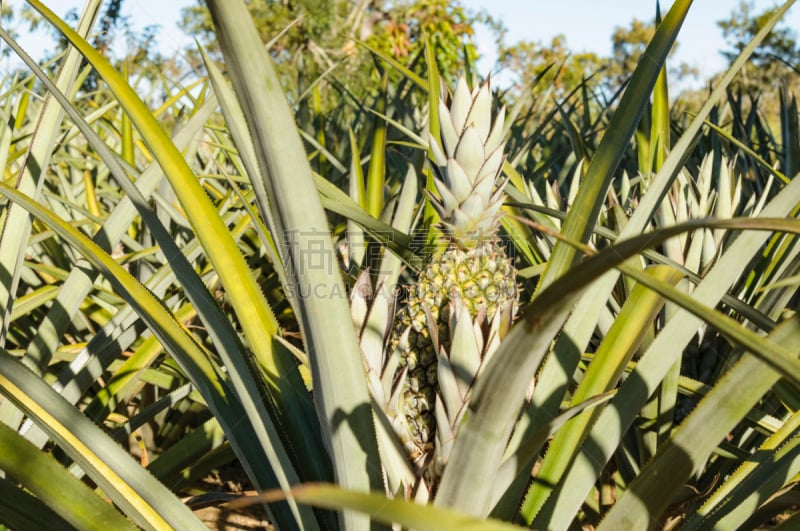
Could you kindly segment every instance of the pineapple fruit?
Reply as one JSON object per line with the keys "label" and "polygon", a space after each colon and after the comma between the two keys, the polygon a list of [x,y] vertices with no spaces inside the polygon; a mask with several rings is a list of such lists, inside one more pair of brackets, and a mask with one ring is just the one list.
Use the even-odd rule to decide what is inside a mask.
{"label": "pineapple fruit", "polygon": [[400,353],[399,389],[395,427],[420,475],[430,482],[441,474],[467,403],[472,382],[507,330],[517,309],[518,297],[515,267],[498,240],[504,181],[501,177],[504,154],[503,126],[504,110],[492,122],[492,97],[488,83],[470,91],[464,78],[458,81],[450,106],[440,102],[440,139],[431,138],[432,162],[439,177],[435,181],[438,197],[430,197],[441,218],[441,226],[448,245],[441,255],[432,257],[409,292],[405,305],[398,314],[391,343]]}

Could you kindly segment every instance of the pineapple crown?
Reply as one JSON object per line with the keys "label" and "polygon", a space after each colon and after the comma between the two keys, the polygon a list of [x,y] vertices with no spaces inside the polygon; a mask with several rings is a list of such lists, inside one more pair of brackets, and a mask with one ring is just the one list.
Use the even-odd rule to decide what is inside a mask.
{"label": "pineapple crown", "polygon": [[502,190],[504,182],[496,186],[497,181],[501,174],[504,157],[503,125],[506,109],[501,109],[493,123],[491,113],[492,97],[488,81],[471,92],[462,76],[458,81],[449,109],[441,99],[439,105],[440,131],[441,143],[433,138],[430,143],[433,160],[438,167],[441,178],[436,178],[435,183],[439,198],[432,198],[432,203],[441,217],[444,229],[460,248],[474,248],[489,239],[494,239],[499,227],[500,211],[504,197]]}

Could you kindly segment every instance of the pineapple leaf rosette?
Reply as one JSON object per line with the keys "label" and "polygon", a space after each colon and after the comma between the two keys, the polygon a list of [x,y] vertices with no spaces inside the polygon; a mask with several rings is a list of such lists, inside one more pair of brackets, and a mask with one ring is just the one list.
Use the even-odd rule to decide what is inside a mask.
{"label": "pineapple leaf rosette", "polygon": [[508,329],[517,309],[518,293],[515,268],[498,237],[505,180],[501,176],[504,159],[503,110],[492,120],[492,96],[488,82],[471,91],[462,77],[458,82],[449,109],[442,99],[440,103],[440,139],[432,138],[430,143],[437,196],[430,199],[441,217],[441,227],[447,239],[447,246],[443,253],[431,257],[410,289],[406,303],[398,316],[393,344],[401,351],[398,401],[395,427],[420,475],[433,488],[446,463],[476,376]]}

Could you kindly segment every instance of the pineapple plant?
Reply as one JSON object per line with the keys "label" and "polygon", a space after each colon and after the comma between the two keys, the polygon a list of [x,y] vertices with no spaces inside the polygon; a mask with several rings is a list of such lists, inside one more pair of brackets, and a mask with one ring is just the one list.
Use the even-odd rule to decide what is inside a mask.
{"label": "pineapple plant", "polygon": [[[276,529],[369,529],[381,524],[414,529],[496,528],[487,516],[532,527],[602,529],[681,526],[687,529],[768,527],[776,512],[787,528],[799,520],[794,507],[786,508],[798,491],[797,236],[800,183],[794,157],[777,158],[797,145],[796,104],[787,105],[784,143],[768,141],[761,161],[729,140],[709,109],[725,92],[736,66],[674,145],[663,141],[682,129],[669,121],[650,139],[636,135],[646,166],[636,168],[632,139],[639,115],[652,102],[653,117],[668,104],[665,91],[652,93],[658,71],[691,2],[675,1],[609,123],[587,111],[578,129],[591,145],[569,147],[565,131],[581,119],[572,104],[517,121],[504,146],[499,117],[491,121],[488,86],[471,91],[461,81],[431,144],[432,200],[441,215],[446,244],[435,258],[412,257],[409,234],[418,204],[417,168],[389,166],[364,178],[359,171],[369,155],[370,167],[387,149],[386,133],[376,126],[372,142],[346,133],[310,155],[293,132],[298,125],[243,2],[213,2],[233,89],[210,61],[210,81],[187,114],[184,88],[156,114],[139,101],[128,82],[85,41],[36,0],[28,2],[52,18],[110,86],[71,100],[58,89],[84,59],[64,61],[53,82],[39,69],[40,83],[14,81],[3,97],[7,182],[0,184],[8,226],[0,235],[0,254],[10,267],[3,288],[11,310],[0,350],[1,523],[11,528],[96,527],[101,518],[115,527],[206,529],[198,513],[203,505],[226,501],[226,510],[262,503]],[[502,152],[523,153],[531,145],[547,148],[503,166],[521,218],[564,220],[515,236],[519,273],[498,243]],[[347,255],[359,277],[338,279],[338,270],[311,266],[320,242],[327,258],[334,258],[327,223],[363,227],[371,250],[385,247],[380,264],[355,233]],[[690,288],[678,290],[639,270],[664,261],[664,237],[686,233],[675,248]],[[202,478],[223,465],[266,497],[212,491]],[[417,94],[387,89],[387,106],[408,132],[417,126]],[[517,307],[515,279],[543,275],[521,321],[503,337]],[[642,316],[639,293],[650,285],[672,305],[650,320]],[[580,260],[553,235],[563,226],[564,240],[609,242],[596,255]],[[408,298],[394,300],[402,259],[417,265],[418,278]],[[352,282],[352,299],[348,308],[339,296],[288,298],[311,285],[316,292],[343,293],[341,280]],[[546,185],[548,202],[569,190],[571,208],[534,209]],[[659,220],[650,233],[657,207],[679,220],[714,215],[725,222],[697,221],[675,228],[673,219]],[[38,201],[13,178],[28,172],[43,180]],[[29,230],[8,223],[14,203],[36,218]],[[127,227],[150,231],[160,253],[143,248]],[[157,270],[145,279],[132,276],[126,266],[143,260]],[[351,199],[337,187],[351,153]],[[695,141],[700,129],[719,128],[722,141]],[[167,116],[177,125],[173,139],[151,118]],[[668,158],[654,175],[653,146]],[[138,133],[128,128],[118,109],[135,118]],[[58,448],[75,466],[62,466],[51,449]],[[325,119],[331,130],[355,124]],[[417,148],[392,139],[392,151]],[[308,159],[329,171],[313,176]],[[753,138],[775,138],[752,125]],[[69,113],[69,123],[55,116],[58,107]],[[213,299],[224,288],[225,305]]]}
{"label": "pineapple plant", "polygon": [[430,480],[440,475],[468,399],[471,385],[481,366],[492,353],[507,330],[517,309],[518,297],[515,268],[498,237],[503,199],[502,165],[504,161],[503,110],[492,120],[492,97],[488,82],[470,91],[465,78],[458,80],[450,107],[440,100],[440,139],[432,138],[430,144],[437,196],[429,197],[441,219],[440,225],[447,242],[442,254],[432,256],[409,291],[405,306],[398,313],[391,345],[400,351],[400,388],[395,426],[417,470]]}

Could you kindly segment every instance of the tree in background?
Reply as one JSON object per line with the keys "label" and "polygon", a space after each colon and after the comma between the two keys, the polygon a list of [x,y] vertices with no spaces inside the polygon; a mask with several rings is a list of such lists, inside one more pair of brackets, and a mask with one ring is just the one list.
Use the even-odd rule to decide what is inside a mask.
{"label": "tree in background", "polygon": [[[800,47],[798,47],[796,32],[782,24],[773,29],[752,56],[746,68],[741,71],[739,85],[749,91],[774,93],[776,89],[798,83],[797,69],[800,65]],[[737,8],[731,11],[729,18],[718,22],[729,48],[720,52],[731,63],[752,38],[757,34],[775,12],[777,7],[767,9],[761,13],[755,13],[753,1],[741,0]]]}
{"label": "tree in background", "polygon": [[[763,159],[772,165],[780,163],[789,175],[797,171],[794,162],[800,152],[796,139],[790,132],[797,129],[798,115],[796,97],[800,87],[800,47],[794,30],[782,23],[774,27],[738,74],[729,93],[730,115],[726,114],[720,118],[732,124],[732,134],[740,140],[751,143]],[[748,43],[765,25],[778,8],[769,8],[757,14],[752,1],[741,0],[737,8],[731,11],[729,18],[717,22],[729,47],[721,52],[730,64]]]}
{"label": "tree in background", "polygon": [[[616,26],[611,37],[611,56],[606,56],[592,52],[575,52],[570,49],[564,35],[555,36],[549,44],[538,41],[523,41],[501,47],[499,61],[502,67],[508,70],[514,78],[515,91],[531,85],[540,75],[544,74],[543,82],[538,84],[540,90],[555,88],[557,94],[564,94],[573,90],[585,81],[611,95],[617,93],[626,83],[655,32],[655,24],[633,19],[628,26]],[[696,74],[696,70],[682,63],[671,69],[672,76],[677,80]]]}
{"label": "tree in background", "polygon": [[[336,1],[297,0],[293,1],[263,0],[247,4],[262,39],[266,42],[274,39],[271,50],[290,98],[299,96],[308,84],[318,81],[324,85],[336,84],[358,100],[376,91],[381,74],[375,69],[372,53],[357,43],[362,43],[408,66],[412,65],[421,55],[426,37],[433,49],[440,71],[448,73],[463,71],[465,62],[474,62],[478,56],[474,40],[474,28],[479,24],[486,24],[497,31],[498,25],[487,14],[470,12],[458,1],[436,0],[411,0],[392,2],[385,0]],[[180,25],[184,31],[198,39],[213,54],[217,54],[210,16],[203,2],[199,1],[194,5],[184,9]],[[333,91],[324,91],[325,108],[334,108],[342,102]]]}
{"label": "tree in background", "polygon": [[[14,13],[11,7],[6,3],[0,2],[0,23],[5,31],[9,33],[12,37],[17,38],[19,33],[12,26],[14,19]],[[0,57],[6,58],[12,55],[12,51],[10,47],[6,46],[2,46],[0,49]]]}
{"label": "tree in background", "polygon": [[[612,87],[620,87],[626,82],[638,63],[648,44],[655,34],[656,24],[645,22],[634,18],[627,27],[623,26],[616,26],[611,37],[612,47],[611,65],[609,72]],[[683,62],[676,64],[668,62],[670,78],[677,81],[697,77],[699,73],[697,69]],[[670,51],[671,56],[675,53],[678,47],[677,42]]]}
{"label": "tree in background", "polygon": [[609,66],[608,61],[592,52],[574,53],[569,49],[565,35],[557,35],[548,43],[537,41],[521,41],[501,48],[499,58],[500,66],[514,77],[514,92],[529,89],[537,79],[535,91],[553,87],[558,95],[571,90],[593,75],[603,75]]}

